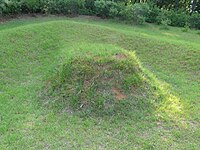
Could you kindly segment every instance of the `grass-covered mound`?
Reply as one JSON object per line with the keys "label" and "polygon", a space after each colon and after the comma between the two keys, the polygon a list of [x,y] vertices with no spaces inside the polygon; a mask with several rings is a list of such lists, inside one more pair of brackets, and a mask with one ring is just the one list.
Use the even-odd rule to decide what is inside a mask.
{"label": "grass-covered mound", "polygon": [[[80,110],[88,113],[92,112],[104,114],[116,114],[123,113],[127,114],[128,111],[131,111],[131,107],[138,110],[141,109],[147,109],[151,107],[149,103],[148,96],[152,94],[145,75],[142,71],[141,66],[139,62],[136,57],[134,52],[129,52],[115,47],[109,46],[106,49],[106,46],[102,48],[103,47],[93,44],[92,51],[90,47],[88,50],[78,50],[78,52],[68,52],[67,57],[51,79],[48,85],[48,94],[51,96],[56,96],[58,100],[54,101],[55,106],[60,106],[66,109],[76,110]],[[96,49],[100,48],[99,50]]]}
{"label": "grass-covered mound", "polygon": [[[200,145],[199,140],[199,119],[200,121],[199,108],[200,75],[198,77],[200,60],[200,51],[199,35],[194,31],[183,32],[178,28],[171,28],[167,31],[159,30],[159,26],[148,25],[143,27],[131,26],[104,21],[90,21],[83,19],[60,20],[57,18],[39,18],[31,20],[18,20],[0,25],[0,123],[0,149],[81,149],[131,149],[199,149]],[[120,82],[119,88],[105,82],[109,87],[107,92],[113,99],[113,103],[112,107],[107,108],[109,99],[104,99],[105,103],[103,108],[94,106],[90,103],[86,104],[84,98],[75,106],[71,102],[64,85],[71,84],[73,76],[61,83],[61,75],[67,66],[75,65],[75,63],[68,65],[76,58],[82,58],[88,62],[89,57],[94,60],[98,58],[113,58],[124,56],[119,61],[127,60],[130,55],[136,55],[131,51],[134,50],[143,67],[132,66],[135,68],[140,68],[136,74],[140,74],[141,80],[138,85],[127,86],[132,88],[126,90]],[[105,115],[98,117],[92,115],[85,117],[79,116],[82,114],[90,114]],[[116,99],[118,88],[122,94],[121,100]],[[40,105],[44,99],[45,106]],[[77,86],[73,85],[72,89],[79,86],[77,81]],[[41,90],[47,85],[46,91]],[[128,54],[123,49],[129,50]]]}

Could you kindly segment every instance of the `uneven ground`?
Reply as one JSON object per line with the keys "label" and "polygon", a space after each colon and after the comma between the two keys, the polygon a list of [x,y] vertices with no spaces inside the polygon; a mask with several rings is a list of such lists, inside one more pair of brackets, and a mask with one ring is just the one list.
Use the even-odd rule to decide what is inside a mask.
{"label": "uneven ground", "polygon": [[[50,17],[52,18],[47,18],[16,20],[9,22],[0,25],[0,137],[0,149],[134,149],[200,149],[200,101],[200,38],[199,31],[182,32],[180,28],[170,28],[170,30],[160,30],[158,26],[153,25],[135,26],[126,25],[102,20],[93,20],[86,18],[77,18],[71,19]],[[60,106],[56,107],[53,103],[57,103],[56,96],[43,99],[44,89],[55,70],[74,54],[74,52],[78,54],[85,50],[97,53],[101,52],[105,55],[118,49],[134,53],[141,65],[145,74],[147,74],[152,85],[159,94],[155,96],[163,95],[155,101],[152,97],[142,96],[136,91],[132,102],[136,102],[131,107],[122,101],[122,107],[116,109],[123,113],[108,115],[82,115],[79,113],[75,113],[66,107],[59,112]],[[117,95],[122,94],[115,88],[111,91]]]}

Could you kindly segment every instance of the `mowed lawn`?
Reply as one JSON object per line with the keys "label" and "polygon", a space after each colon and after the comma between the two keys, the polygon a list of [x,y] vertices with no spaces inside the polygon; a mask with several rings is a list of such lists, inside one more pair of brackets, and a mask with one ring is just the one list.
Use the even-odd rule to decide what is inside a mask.
{"label": "mowed lawn", "polygon": [[[6,23],[0,24],[0,149],[159,149],[200,149],[200,38],[200,31],[194,30],[183,32],[181,28],[176,28],[170,27],[170,30],[160,30],[159,26],[148,24],[141,26],[129,25],[117,23],[113,21],[86,19],[88,18],[75,18],[71,19],[62,17],[58,18],[52,17],[15,20]],[[129,112],[129,115],[124,115],[118,114],[107,116],[100,116],[90,115],[84,116],[70,111],[66,108],[59,111],[59,107],[49,107],[48,103],[57,103],[56,99],[52,98],[45,100],[43,98],[43,89],[54,72],[70,54],[74,52],[78,53],[86,49],[98,53],[99,50],[110,51],[117,49],[122,49],[126,51],[134,52],[143,67],[143,71],[151,77],[152,84],[164,95],[164,99],[158,101],[150,100],[149,105],[142,102],[137,102],[134,108],[121,110],[124,112]]]}

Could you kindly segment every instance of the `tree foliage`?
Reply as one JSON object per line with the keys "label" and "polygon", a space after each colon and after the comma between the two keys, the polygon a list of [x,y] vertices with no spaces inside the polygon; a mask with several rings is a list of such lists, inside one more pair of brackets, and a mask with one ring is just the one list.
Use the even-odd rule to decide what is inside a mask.
{"label": "tree foliage", "polygon": [[7,15],[25,13],[39,13],[62,14],[67,14],[74,15],[78,14],[93,15],[97,15],[103,18],[117,18],[128,21],[133,22],[140,24],[143,24],[145,21],[151,23],[156,23],[160,24],[163,22],[168,22],[169,25],[183,27],[187,24],[194,28],[200,29],[200,25],[199,21],[200,17],[200,0],[0,0],[0,15]]}

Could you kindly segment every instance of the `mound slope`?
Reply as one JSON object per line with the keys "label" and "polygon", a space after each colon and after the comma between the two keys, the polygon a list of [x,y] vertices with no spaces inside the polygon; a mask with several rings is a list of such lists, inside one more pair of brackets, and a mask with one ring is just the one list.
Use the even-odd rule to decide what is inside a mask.
{"label": "mound slope", "polygon": [[147,80],[135,55],[133,52],[129,52],[122,50],[110,49],[112,50],[98,50],[98,54],[95,50],[93,51],[83,51],[78,53],[74,53],[69,56],[62,64],[56,72],[54,76],[50,80],[47,89],[48,96],[53,97],[57,99],[54,103],[54,105],[61,107],[65,109],[73,111],[76,110],[84,112],[92,112],[104,114],[123,113],[129,110],[137,107],[141,109],[150,108],[149,96],[152,96],[151,87],[148,83]]}

